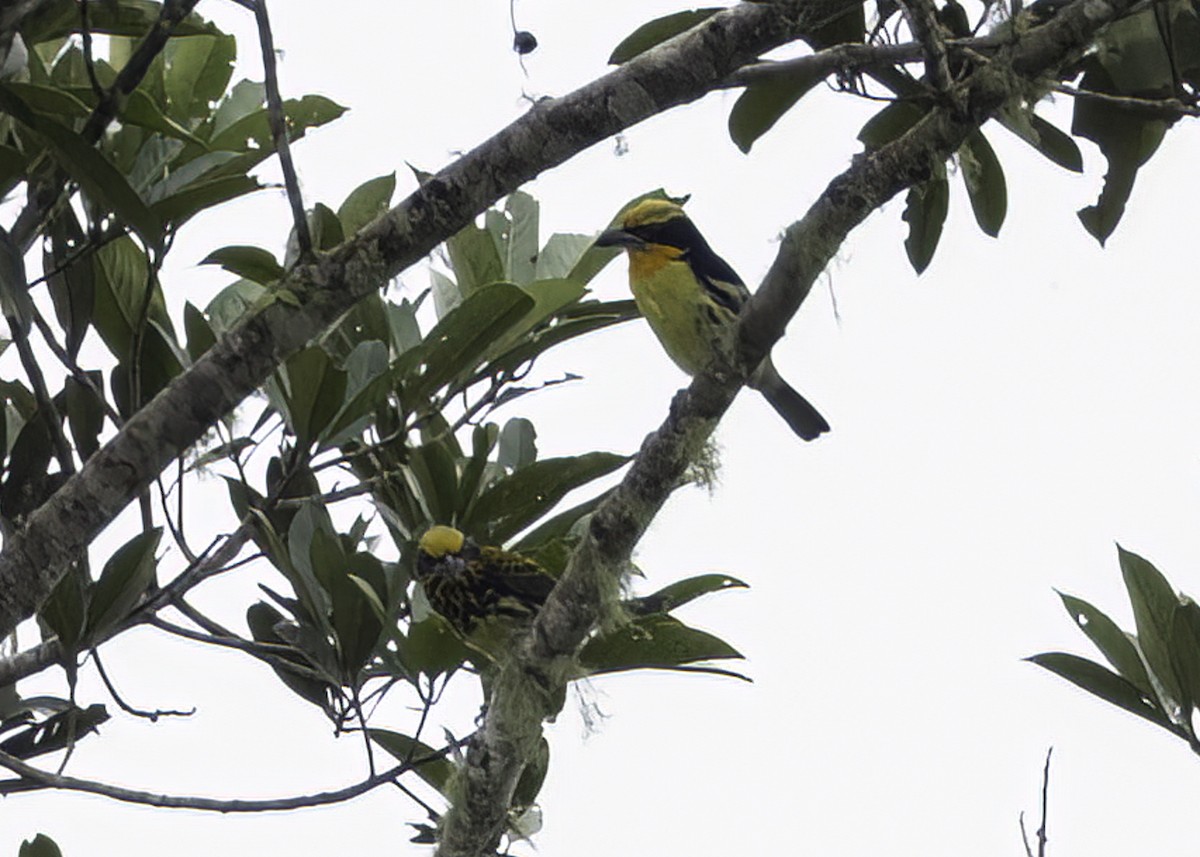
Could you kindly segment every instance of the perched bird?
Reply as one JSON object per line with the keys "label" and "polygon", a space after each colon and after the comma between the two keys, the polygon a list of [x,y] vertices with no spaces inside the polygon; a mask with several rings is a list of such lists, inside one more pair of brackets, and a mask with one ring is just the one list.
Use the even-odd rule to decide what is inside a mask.
{"label": "perched bird", "polygon": [[478,546],[453,527],[436,525],[427,530],[419,539],[416,566],[417,576],[431,607],[464,636],[470,636],[483,620],[495,617],[528,620],[535,614],[558,581],[537,563],[521,555],[491,546]]}
{"label": "perched bird", "polygon": [[[733,352],[737,317],[751,295],[740,278],[713,250],[677,202],[658,198],[640,201],[623,216],[621,228],[607,230],[598,237],[595,245],[623,247],[628,253],[630,286],[636,303],[672,360],[686,373],[694,376],[705,369],[717,351]],[[751,375],[747,385],[760,391],[799,437],[810,441],[830,429],[829,424],[811,404],[781,378],[768,356]]]}

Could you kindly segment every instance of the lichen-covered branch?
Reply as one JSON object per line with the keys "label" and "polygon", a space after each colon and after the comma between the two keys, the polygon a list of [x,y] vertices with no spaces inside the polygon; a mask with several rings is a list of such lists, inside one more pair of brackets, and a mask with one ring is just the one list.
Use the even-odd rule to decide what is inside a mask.
{"label": "lichen-covered branch", "polygon": [[833,180],[804,217],[787,230],[776,260],[742,318],[741,367],[714,366],[676,396],[664,425],[648,437],[622,483],[598,507],[561,580],[493,688],[485,721],[468,748],[459,802],[446,817],[438,857],[475,857],[495,851],[504,830],[510,799],[526,759],[532,758],[544,718],[554,714],[553,701],[568,676],[572,657],[601,617],[605,596],[625,568],[633,548],[744,383],[747,372],[768,353],[826,265],[856,226],[899,192],[930,177],[935,165],[952,155],[967,137],[1009,100],[1018,99],[1030,81],[1055,73],[1087,46],[1098,29],[1128,9],[1132,0],[1077,0],[1048,23],[1028,32],[961,83],[962,98],[952,107],[937,108],[900,139],[879,150],[857,156],[849,168]]}

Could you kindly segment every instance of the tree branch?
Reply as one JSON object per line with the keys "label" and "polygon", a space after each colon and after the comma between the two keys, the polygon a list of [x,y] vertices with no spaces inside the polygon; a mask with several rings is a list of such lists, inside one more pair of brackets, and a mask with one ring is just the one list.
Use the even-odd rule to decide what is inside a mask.
{"label": "tree branch", "polygon": [[0,554],[0,636],[36,611],[72,560],[157,474],[263,382],[280,362],[300,349],[361,299],[419,260],[500,197],[600,140],[669,108],[699,98],[743,64],[793,37],[798,28],[818,26],[855,4],[850,0],[792,1],[775,4],[743,4],[716,15],[699,26],[568,95],[539,102],[514,123],[431,178],[403,202],[352,239],[313,261],[298,266],[277,286],[299,301],[270,301],[227,333],[194,365],[145,406],[46,503],[30,515],[21,531],[6,541]]}
{"label": "tree branch", "polygon": [[1095,32],[1131,5],[1131,0],[1078,0],[1046,24],[1027,33],[963,82],[961,104],[935,109],[901,138],[878,150],[856,156],[850,168],[834,179],[802,219],[787,229],[775,261],[741,319],[740,367],[714,365],[674,398],[667,421],[647,439],[621,484],[598,506],[563,575],[494,685],[484,723],[471,740],[462,774],[461,796],[446,818],[437,857],[475,857],[495,850],[505,829],[510,800],[527,758],[532,758],[544,719],[556,713],[554,700],[569,677],[573,656],[602,616],[607,593],[615,591],[633,548],[742,386],[749,371],[767,355],[825,267],[853,229],[897,193],[929,177],[936,164],[952,155],[967,137],[1021,89],[1020,82],[1056,72],[1089,44]]}

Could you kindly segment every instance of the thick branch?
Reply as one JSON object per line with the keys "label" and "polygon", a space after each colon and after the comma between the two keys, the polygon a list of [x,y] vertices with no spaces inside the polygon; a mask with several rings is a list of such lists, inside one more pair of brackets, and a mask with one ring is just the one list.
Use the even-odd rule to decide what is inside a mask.
{"label": "thick branch", "polygon": [[556,692],[569,677],[570,661],[602,615],[605,591],[615,586],[635,545],[745,381],[747,368],[757,365],[775,343],[820,274],[852,229],[901,191],[928,178],[936,164],[951,156],[966,138],[1008,100],[1019,96],[1021,82],[1054,73],[1089,44],[1095,31],[1126,9],[1132,0],[1078,0],[1049,23],[1030,32],[963,83],[963,101],[953,109],[937,108],[905,135],[885,148],[856,156],[850,168],[833,180],[801,221],[788,228],[778,256],[741,320],[743,367],[713,367],[674,398],[668,420],[647,439],[624,480],[597,509],[563,576],[495,685],[483,726],[472,739],[467,755],[460,801],[446,817],[438,857],[472,857],[494,851],[504,830],[510,799],[526,760],[532,758],[544,718],[553,715]]}

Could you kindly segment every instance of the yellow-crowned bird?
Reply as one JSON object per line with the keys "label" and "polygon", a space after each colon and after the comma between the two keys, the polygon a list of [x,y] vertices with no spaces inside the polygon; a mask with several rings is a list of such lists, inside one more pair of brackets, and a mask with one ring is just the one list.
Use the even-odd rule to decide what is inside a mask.
{"label": "yellow-crowned bird", "polygon": [[[625,212],[620,228],[607,230],[596,239],[596,245],[622,247],[628,252],[630,286],[637,305],[672,360],[690,376],[704,371],[717,352],[732,354],[737,318],[750,295],[739,275],[715,253],[678,203],[665,199],[652,198],[641,201]],[[811,441],[831,428],[818,411],[780,376],[768,355],[750,377],[747,385],[760,391],[799,437]]]}
{"label": "yellow-crowned bird", "polygon": [[556,583],[556,579],[530,558],[492,546],[478,546],[456,528],[436,524],[427,530],[419,539],[416,566],[417,576],[431,607],[464,636],[469,636],[483,620],[507,616],[510,624],[522,624],[534,616]]}

